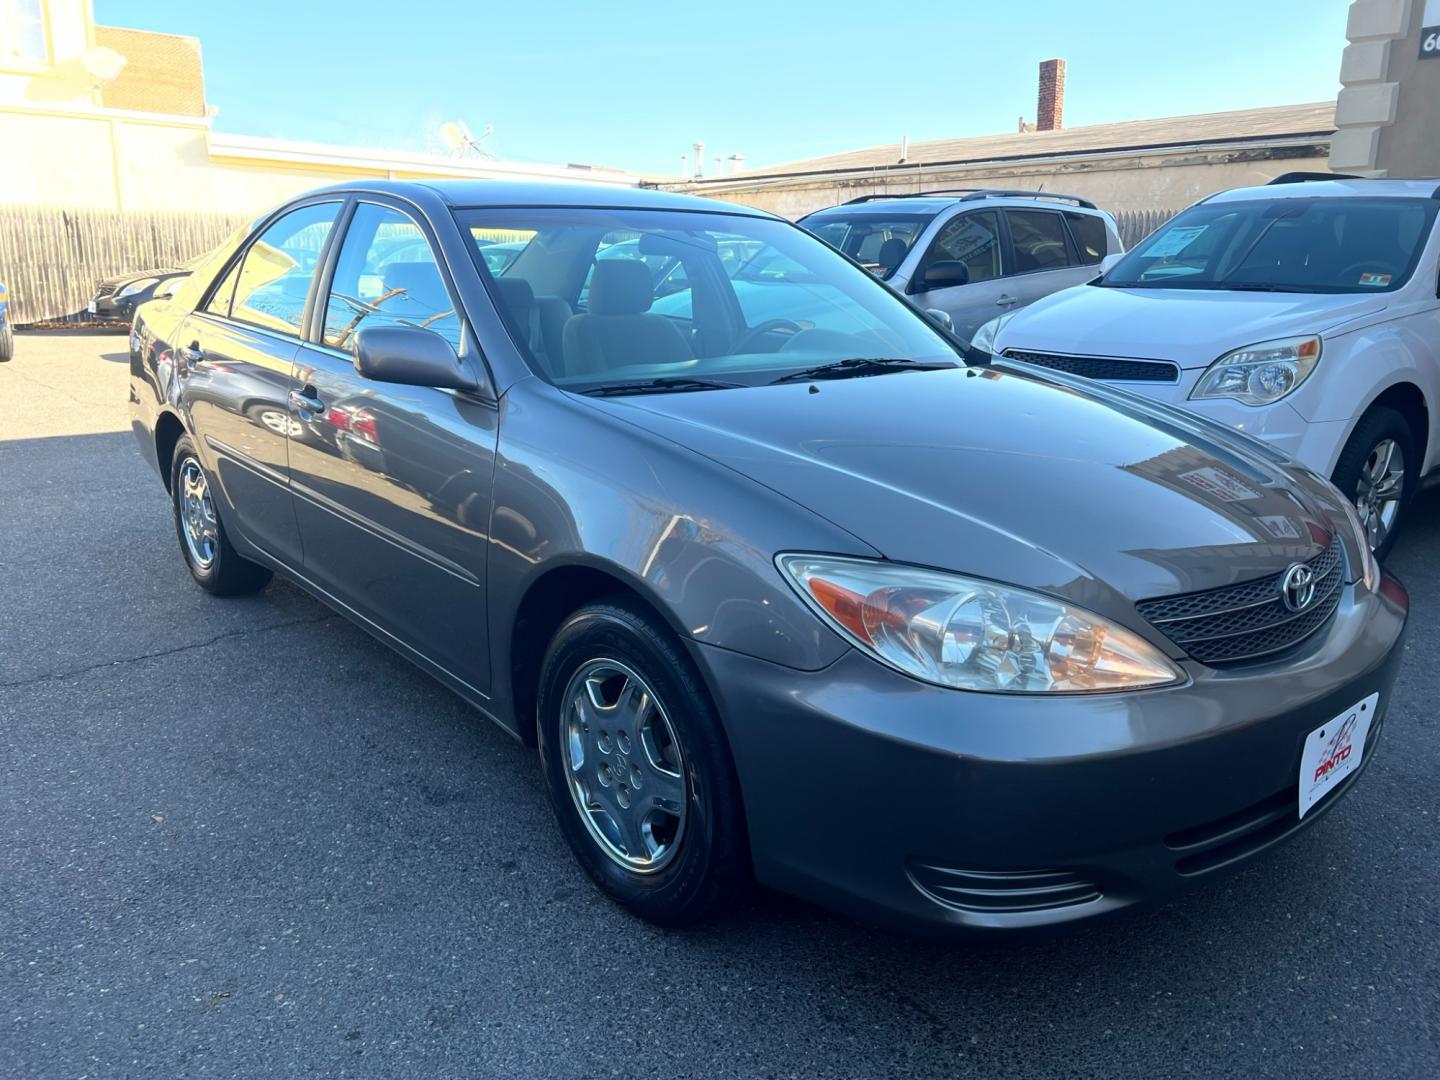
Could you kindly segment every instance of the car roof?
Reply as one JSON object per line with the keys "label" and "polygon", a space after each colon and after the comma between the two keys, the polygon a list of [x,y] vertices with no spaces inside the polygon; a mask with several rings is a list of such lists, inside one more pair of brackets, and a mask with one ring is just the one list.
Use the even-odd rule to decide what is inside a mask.
{"label": "car roof", "polygon": [[1440,180],[1425,179],[1342,178],[1333,180],[1321,180],[1290,183],[1273,183],[1267,185],[1233,189],[1217,193],[1202,201],[1207,204],[1229,202],[1297,198],[1345,197],[1401,197],[1429,199],[1437,196]]}
{"label": "car roof", "polygon": [[913,197],[896,197],[862,203],[844,203],[814,211],[810,216],[837,214],[842,212],[846,216],[893,216],[897,214],[936,213],[958,202],[958,197],[947,197],[941,198],[917,196]]}
{"label": "car roof", "polygon": [[452,180],[367,180],[329,186],[319,192],[368,192],[407,197],[423,191],[437,195],[451,207],[589,207],[700,211],[762,217],[775,216],[757,209],[707,198],[663,192],[656,189],[585,183],[456,179]]}

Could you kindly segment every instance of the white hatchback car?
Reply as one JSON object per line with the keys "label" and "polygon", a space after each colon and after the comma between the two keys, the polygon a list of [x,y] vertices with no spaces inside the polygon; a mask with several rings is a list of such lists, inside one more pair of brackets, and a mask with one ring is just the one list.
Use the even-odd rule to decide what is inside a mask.
{"label": "white hatchback car", "polygon": [[1440,196],[1437,180],[1317,179],[1314,174],[1289,174],[1263,187],[1232,190],[1208,197],[1178,215],[1087,284],[1068,289],[981,327],[972,345],[1001,357],[1120,384],[1149,397],[1179,405],[1273,444],[1334,483],[1354,501],[1378,556],[1388,553],[1418,481],[1437,466],[1436,409],[1440,394],[1440,239],[1435,228]]}

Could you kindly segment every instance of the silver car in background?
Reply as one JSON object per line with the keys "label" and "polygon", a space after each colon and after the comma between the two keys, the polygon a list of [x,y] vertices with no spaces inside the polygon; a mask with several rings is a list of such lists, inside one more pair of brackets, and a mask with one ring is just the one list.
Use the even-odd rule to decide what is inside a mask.
{"label": "silver car in background", "polygon": [[1106,257],[1124,252],[1114,220],[1088,200],[1075,196],[1025,191],[980,189],[929,192],[912,195],[868,195],[806,216],[798,223],[869,269],[917,307],[946,312],[957,335],[968,340],[980,326],[999,314],[1017,310],[1049,294],[1094,279]]}

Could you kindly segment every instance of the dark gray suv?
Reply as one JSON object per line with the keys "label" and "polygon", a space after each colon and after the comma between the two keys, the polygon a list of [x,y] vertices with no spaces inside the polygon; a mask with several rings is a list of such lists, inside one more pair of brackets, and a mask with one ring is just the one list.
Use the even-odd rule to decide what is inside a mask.
{"label": "dark gray suv", "polygon": [[[651,192],[559,186],[379,182],[313,193],[276,210],[215,253],[174,296],[141,309],[132,336],[131,389],[136,437],[172,493],[180,549],[198,585],[217,595],[256,591],[281,572],[438,678],[515,737],[537,748],[561,830],[597,885],[637,914],[669,925],[707,916],[754,879],[837,906],[936,926],[1009,928],[1080,919],[1172,892],[1283,840],[1333,806],[1372,755],[1398,662],[1408,603],[1403,588],[1376,568],[1349,504],[1325,481],[1262,446],[1162,405],[1055,373],[999,371],[968,351],[871,276],[798,227],[759,212]],[[689,300],[669,316],[650,310],[660,273]],[[484,258],[499,243],[519,247],[502,268]],[[762,266],[735,289],[736,260]]]}

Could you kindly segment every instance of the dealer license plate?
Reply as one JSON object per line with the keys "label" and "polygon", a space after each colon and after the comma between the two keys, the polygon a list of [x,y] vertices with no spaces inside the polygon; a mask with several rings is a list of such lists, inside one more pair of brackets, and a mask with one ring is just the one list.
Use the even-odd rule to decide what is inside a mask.
{"label": "dealer license plate", "polygon": [[1338,715],[1327,724],[1311,732],[1305,740],[1299,776],[1299,816],[1302,817],[1359,767],[1364,745],[1378,706],[1379,694],[1374,693]]}
{"label": "dealer license plate", "polygon": [[95,314],[97,310],[97,305],[95,300],[89,300],[87,307],[89,314]]}

